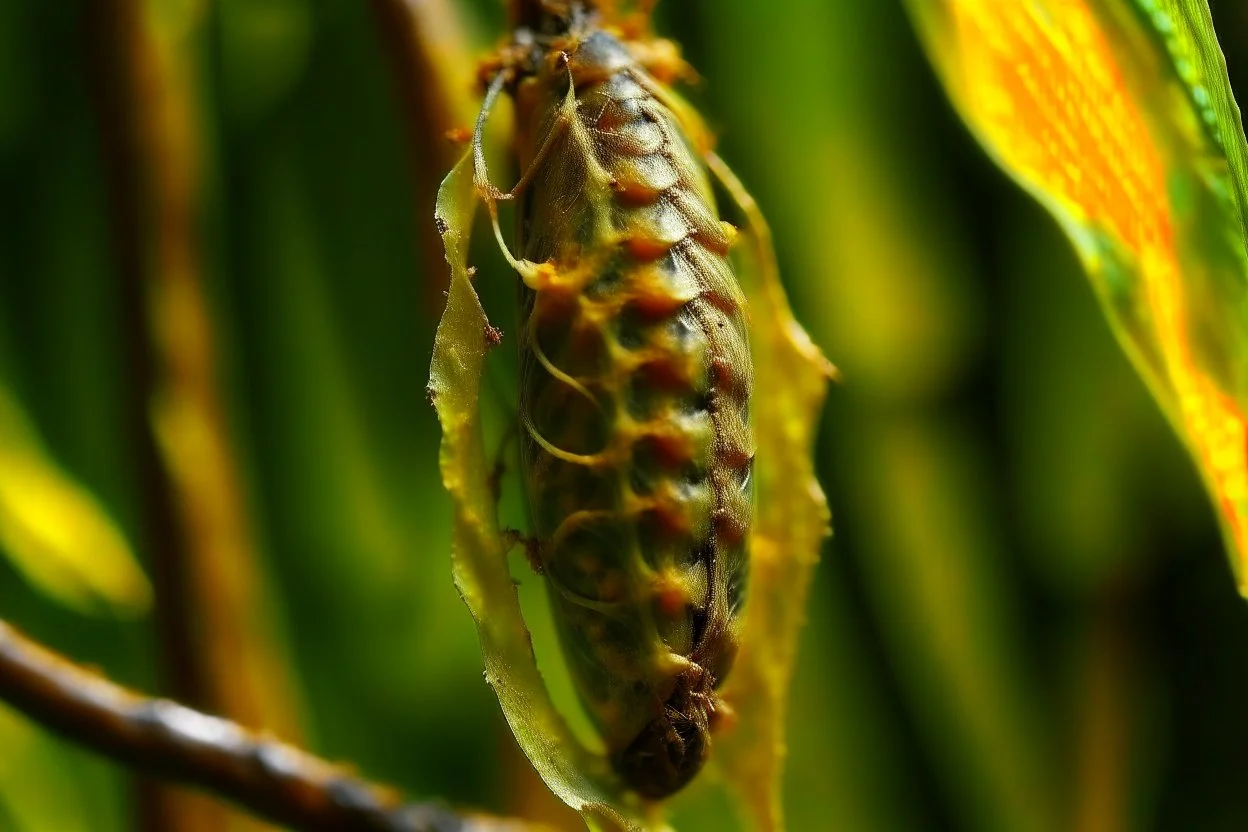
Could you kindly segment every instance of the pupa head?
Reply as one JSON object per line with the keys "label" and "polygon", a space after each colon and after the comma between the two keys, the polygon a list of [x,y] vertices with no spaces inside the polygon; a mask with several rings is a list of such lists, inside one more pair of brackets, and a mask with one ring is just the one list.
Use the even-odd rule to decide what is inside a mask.
{"label": "pupa head", "polygon": [[684,674],[677,680],[676,688],[664,704],[659,715],[646,724],[630,744],[613,758],[614,767],[629,787],[648,800],[659,800],[674,794],[690,782],[704,766],[710,754],[711,740],[711,723],[715,708],[715,696],[709,675],[697,667],[696,672]]}

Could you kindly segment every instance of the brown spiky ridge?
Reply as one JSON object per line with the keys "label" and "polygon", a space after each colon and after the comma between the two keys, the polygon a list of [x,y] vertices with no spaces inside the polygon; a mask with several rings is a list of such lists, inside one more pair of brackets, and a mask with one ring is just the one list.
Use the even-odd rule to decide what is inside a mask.
{"label": "brown spiky ridge", "polygon": [[[748,420],[752,375],[742,294],[727,258],[734,229],[719,220],[705,169],[660,86],[619,39],[572,12],[568,31],[552,35],[527,31],[509,85],[516,103],[518,157],[526,176],[518,197],[517,256],[524,278],[521,393],[522,451],[534,526],[562,642],[583,701],[598,724],[620,775],[645,798],[660,799],[686,784],[706,761],[718,700],[714,692],[734,660],[748,566],[753,442]],[[542,8],[579,6],[586,4],[547,2]]]}

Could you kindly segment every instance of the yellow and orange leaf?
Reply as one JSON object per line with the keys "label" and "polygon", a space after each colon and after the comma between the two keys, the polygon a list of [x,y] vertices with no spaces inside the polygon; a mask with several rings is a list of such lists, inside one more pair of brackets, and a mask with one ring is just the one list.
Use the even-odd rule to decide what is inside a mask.
{"label": "yellow and orange leaf", "polygon": [[957,108],[995,160],[1054,214],[1074,243],[1115,332],[1191,452],[1216,503],[1241,592],[1248,594],[1248,383],[1248,267],[1244,231],[1244,135],[1204,0],[912,0],[911,7],[937,68]]}

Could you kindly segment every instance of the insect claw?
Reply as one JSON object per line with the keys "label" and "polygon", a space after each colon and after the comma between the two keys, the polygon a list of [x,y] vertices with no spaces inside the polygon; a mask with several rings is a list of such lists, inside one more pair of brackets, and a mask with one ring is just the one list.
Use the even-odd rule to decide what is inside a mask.
{"label": "insect claw", "polygon": [[522,540],[525,557],[535,574],[540,575],[545,575],[545,568],[541,553],[541,545],[539,540],[535,538],[526,536]]}
{"label": "insect claw", "polygon": [[510,194],[500,190],[492,183],[488,181],[483,181],[476,184],[477,191],[480,197],[488,202],[492,202],[505,201],[511,198]]}
{"label": "insect claw", "polygon": [[502,531],[502,539],[507,550],[509,550],[518,544],[522,545],[525,557],[534,573],[538,575],[545,575],[545,570],[541,555],[541,544],[538,539],[513,528],[507,528]]}

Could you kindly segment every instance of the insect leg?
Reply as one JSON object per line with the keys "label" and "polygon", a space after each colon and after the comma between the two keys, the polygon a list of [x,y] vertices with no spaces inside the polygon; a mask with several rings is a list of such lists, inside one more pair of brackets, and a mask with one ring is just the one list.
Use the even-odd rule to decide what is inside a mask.
{"label": "insect leg", "polygon": [[495,238],[506,260],[528,285],[536,289],[545,282],[545,265],[514,257],[504,239],[499,222],[497,203],[515,198],[526,187],[569,126],[576,113],[575,86],[569,70],[569,88],[558,114],[536,155],[517,183],[508,192],[502,192],[490,181],[483,147],[485,127],[499,96],[514,73],[512,69],[504,69],[495,75],[488,88],[474,128],[473,140],[474,182],[489,212]]}
{"label": "insect leg", "polygon": [[513,71],[504,68],[496,74],[488,87],[475,124],[472,143],[474,171],[474,184],[481,195],[490,205],[497,200],[511,198],[498,190],[489,180],[488,171],[483,148],[484,129],[496,103],[506,84],[513,77]]}
{"label": "insect leg", "polygon": [[601,411],[601,405],[597,398],[586,388],[584,384],[555,365],[546,354],[535,332],[534,318],[530,317],[526,327],[526,340],[533,355],[539,363],[550,375],[581,395]]}
{"label": "insect leg", "polygon": [[526,560],[534,573],[538,575],[545,575],[545,565],[542,558],[540,541],[536,538],[525,534],[518,529],[508,528],[502,531],[503,541],[508,552],[516,545],[522,545]]}
{"label": "insect leg", "polygon": [[513,188],[507,193],[499,196],[503,199],[511,199],[518,195],[531,180],[564,133],[572,123],[577,107],[574,83],[569,73],[569,87],[555,120],[529,166]]}
{"label": "insect leg", "polygon": [[763,271],[764,283],[778,279],[778,268],[773,247],[770,228],[756,202],[728,165],[712,150],[706,150],[703,155],[709,169],[731,198],[746,221],[759,266]]}
{"label": "insect leg", "polygon": [[487,89],[474,129],[472,145],[474,172],[474,183],[490,214],[494,234],[498,244],[509,264],[527,281],[530,273],[536,272],[537,265],[525,260],[516,260],[503,238],[499,224],[497,202],[514,198],[516,189],[504,194],[490,181],[484,151],[484,130],[499,96],[514,73],[511,69],[503,69],[496,74]]}

